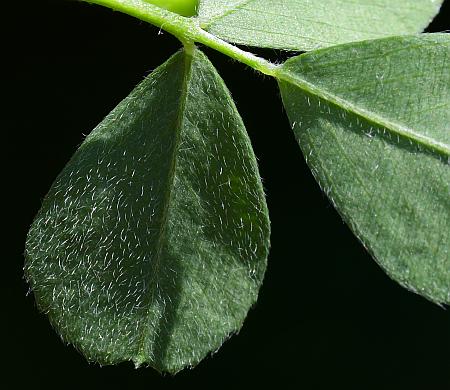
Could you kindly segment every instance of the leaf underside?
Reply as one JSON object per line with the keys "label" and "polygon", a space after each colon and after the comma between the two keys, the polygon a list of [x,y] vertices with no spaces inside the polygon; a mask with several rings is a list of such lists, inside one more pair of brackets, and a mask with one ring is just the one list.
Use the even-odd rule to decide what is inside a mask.
{"label": "leaf underside", "polygon": [[304,51],[345,43],[389,36],[411,34],[423,31],[440,9],[443,0],[368,0],[348,1],[337,0],[321,1],[299,0],[201,0],[198,17],[202,28],[227,41],[251,46]]}
{"label": "leaf underside", "polygon": [[278,76],[284,104],[295,134],[308,164],[320,185],[345,220],[378,262],[392,278],[404,286],[436,303],[450,303],[450,77],[450,36],[446,34],[423,35],[414,37],[398,37],[355,43],[304,54],[289,60],[282,66]]}
{"label": "leaf underside", "polygon": [[108,365],[130,359],[137,365],[148,364],[161,371],[176,372],[186,366],[196,365],[208,352],[218,349],[225,339],[240,328],[248,310],[256,300],[265,270],[269,243],[269,224],[267,208],[254,154],[244,127],[227,89],[211,64],[201,52],[194,51],[193,57],[181,51],[155,71],[112,111],[86,139],[53,184],[32,226],[27,239],[25,271],[40,309],[47,313],[53,325],[66,341],[75,345],[89,359]]}

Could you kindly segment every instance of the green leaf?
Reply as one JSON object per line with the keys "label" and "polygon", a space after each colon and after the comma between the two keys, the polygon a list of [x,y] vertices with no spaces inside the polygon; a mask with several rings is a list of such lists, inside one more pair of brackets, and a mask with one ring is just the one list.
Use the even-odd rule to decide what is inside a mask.
{"label": "green leaf", "polygon": [[181,51],[155,71],[112,111],[86,139],[53,184],[29,232],[26,247],[26,275],[34,292],[39,308],[46,313],[64,340],[75,345],[88,359],[107,365],[130,359],[138,366],[147,363],[159,370],[173,373],[199,362],[208,352],[216,350],[230,334],[239,330],[250,307],[255,303],[265,270],[269,244],[269,221],[263,190],[251,144],[227,89],[211,64],[199,51],[191,55]]}
{"label": "green leaf", "polygon": [[450,77],[450,34],[433,34],[409,37],[397,37],[344,45],[308,53],[288,60],[280,69],[278,75],[284,105],[303,153],[315,177],[349,226],[389,275],[405,287],[437,303],[450,303]]}
{"label": "green leaf", "polygon": [[321,1],[299,0],[200,0],[199,15],[200,25],[209,32],[227,41],[245,45],[303,51],[344,43],[395,35],[411,34],[422,31],[439,11],[442,0],[365,0],[347,1],[337,0]]}

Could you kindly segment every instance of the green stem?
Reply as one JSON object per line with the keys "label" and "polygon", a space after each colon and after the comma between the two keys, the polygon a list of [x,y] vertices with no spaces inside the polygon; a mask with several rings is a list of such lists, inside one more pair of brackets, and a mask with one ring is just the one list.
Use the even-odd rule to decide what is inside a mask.
{"label": "green stem", "polygon": [[201,43],[214,49],[236,60],[245,64],[266,75],[275,76],[277,65],[274,64],[249,52],[242,50],[235,46],[218,38],[202,29],[195,18],[187,18],[148,3],[144,0],[82,0],[84,1],[104,6],[132,16],[144,21],[148,22],[170,33],[175,36],[186,46],[193,42]]}
{"label": "green stem", "polygon": [[277,65],[270,62],[249,52],[242,50],[235,46],[218,38],[215,36],[199,28],[198,27],[198,32],[195,37],[195,41],[201,43],[214,49],[253,68],[262,73],[271,76],[275,76]]}

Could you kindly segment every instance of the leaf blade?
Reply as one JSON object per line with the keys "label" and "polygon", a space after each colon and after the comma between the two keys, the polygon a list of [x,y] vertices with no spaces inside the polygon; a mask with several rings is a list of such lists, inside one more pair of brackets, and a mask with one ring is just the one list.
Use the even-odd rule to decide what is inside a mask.
{"label": "leaf blade", "polygon": [[227,41],[251,46],[300,51],[306,51],[338,44],[395,35],[412,34],[422,31],[439,11],[442,1],[423,0],[419,1],[405,0],[393,2],[388,0],[376,2],[365,0],[354,2],[331,1],[319,2],[286,0],[282,1],[272,0],[236,0],[225,2],[214,0],[200,0],[199,18],[202,28]]}
{"label": "leaf blade", "polygon": [[392,38],[346,45],[317,51],[288,60],[280,69],[280,87],[287,112],[304,155],[317,180],[350,227],[390,276],[404,286],[438,303],[450,303],[449,227],[450,223],[450,172],[448,164],[450,152],[450,130],[448,126],[450,99],[450,78],[444,65],[450,61],[450,40],[447,34],[433,34],[416,37]]}
{"label": "leaf blade", "polygon": [[265,270],[268,247],[269,225],[267,209],[254,155],[241,120],[225,86],[205,56],[195,50],[193,57],[179,52],[136,88],[87,138],[53,185],[29,233],[26,251],[26,272],[41,310],[48,312],[52,323],[66,340],[79,348],[88,359],[110,364],[132,359],[136,365],[149,364],[161,371],[176,372],[188,365],[194,365],[209,352],[218,348],[229,334],[239,329],[249,308],[255,301]]}

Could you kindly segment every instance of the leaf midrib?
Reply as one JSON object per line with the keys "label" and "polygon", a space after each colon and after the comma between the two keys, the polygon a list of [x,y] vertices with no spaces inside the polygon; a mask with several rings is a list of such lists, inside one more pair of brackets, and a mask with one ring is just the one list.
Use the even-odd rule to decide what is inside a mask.
{"label": "leaf midrib", "polygon": [[139,364],[147,361],[146,350],[148,343],[149,336],[151,336],[150,328],[148,325],[150,321],[149,316],[151,305],[151,301],[157,292],[158,283],[154,283],[157,281],[161,264],[162,251],[165,241],[165,236],[168,220],[174,184],[178,152],[178,148],[180,144],[181,132],[183,125],[187,97],[192,70],[192,66],[193,54],[187,53],[185,49],[183,53],[184,69],[183,81],[180,94],[180,102],[177,114],[176,125],[175,143],[171,160],[171,168],[168,177],[168,182],[166,191],[163,202],[164,203],[161,221],[161,228],[156,243],[156,253],[152,268],[151,277],[148,283],[147,299],[147,309],[145,313],[147,320],[147,325],[142,331],[142,336],[138,346],[136,357],[135,357]]}
{"label": "leaf midrib", "polygon": [[365,121],[370,122],[376,126],[384,128],[393,135],[415,143],[437,154],[442,155],[449,159],[450,155],[450,145],[438,141],[430,137],[418,133],[406,126],[395,122],[373,112],[357,106],[351,102],[336,95],[323,88],[318,87],[281,66],[275,71],[275,76],[278,81],[283,81],[293,85],[312,95],[353,114]]}

